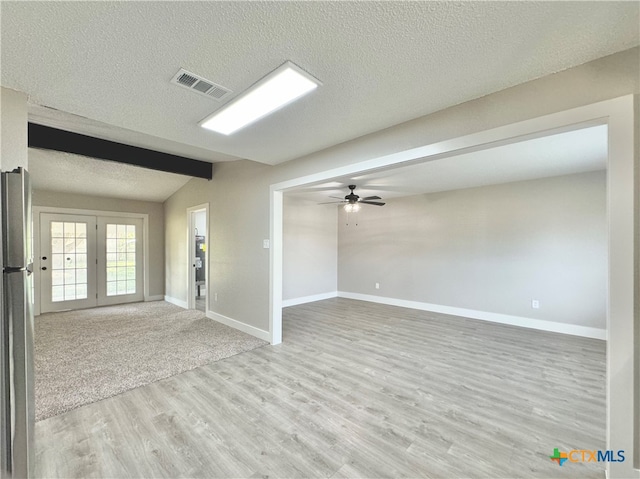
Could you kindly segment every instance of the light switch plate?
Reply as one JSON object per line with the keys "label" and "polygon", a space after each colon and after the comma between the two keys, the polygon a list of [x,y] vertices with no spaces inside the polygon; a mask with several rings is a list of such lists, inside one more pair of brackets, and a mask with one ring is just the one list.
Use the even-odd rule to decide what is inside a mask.
{"label": "light switch plate", "polygon": [[263,248],[265,249],[269,249],[270,247],[270,240],[268,239],[264,239],[263,242]]}

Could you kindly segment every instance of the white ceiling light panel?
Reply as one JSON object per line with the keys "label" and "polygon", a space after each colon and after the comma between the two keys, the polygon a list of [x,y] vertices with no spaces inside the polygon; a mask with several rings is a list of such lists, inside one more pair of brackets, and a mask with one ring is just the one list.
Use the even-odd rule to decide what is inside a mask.
{"label": "white ceiling light panel", "polygon": [[202,127],[225,135],[229,135],[270,114],[289,104],[314,90],[321,84],[318,80],[291,62],[287,62],[264,77],[224,107],[206,118],[199,123]]}

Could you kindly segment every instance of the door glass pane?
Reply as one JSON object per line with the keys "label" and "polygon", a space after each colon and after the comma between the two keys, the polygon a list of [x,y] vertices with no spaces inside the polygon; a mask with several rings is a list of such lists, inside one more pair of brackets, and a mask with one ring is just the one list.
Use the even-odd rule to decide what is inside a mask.
{"label": "door glass pane", "polygon": [[107,276],[107,296],[123,295],[136,293],[136,257],[135,253],[136,235],[136,225],[106,224],[106,254]]}
{"label": "door glass pane", "polygon": [[76,237],[75,232],[75,223],[69,222],[65,222],[64,225],[64,237],[69,238],[74,238]]}
{"label": "door glass pane", "polygon": [[52,253],[55,254],[62,254],[64,251],[64,240],[61,238],[54,238],[52,237],[51,243]]}
{"label": "door glass pane", "polygon": [[55,302],[64,301],[64,287],[65,286],[62,285],[58,286],[52,286],[52,301]]}
{"label": "door glass pane", "polygon": [[52,273],[52,284],[53,286],[64,285],[64,272],[59,270],[53,270]]}
{"label": "door glass pane", "polygon": [[87,279],[87,269],[77,269],[76,272],[76,284],[84,284],[86,287]]}
{"label": "door glass pane", "polygon": [[87,284],[77,284],[76,287],[76,296],[79,298],[86,298],[87,296]]}
{"label": "door glass pane", "polygon": [[83,254],[77,254],[75,255],[76,259],[76,268],[86,268],[87,266],[87,256],[84,252]]}
{"label": "door glass pane", "polygon": [[108,282],[112,282],[117,280],[117,268],[115,267],[108,267],[107,270],[107,280]]}
{"label": "door glass pane", "polygon": [[61,222],[52,221],[50,226],[51,230],[51,245],[52,257],[51,270],[52,285],[51,290],[53,302],[87,299],[86,240],[87,223]]}
{"label": "door glass pane", "polygon": [[64,270],[64,284],[67,285],[75,285],[76,276],[75,271],[74,269],[68,269]]}
{"label": "door glass pane", "polygon": [[65,239],[64,242],[64,252],[67,253],[71,253],[75,252],[76,248],[76,243],[75,239]]}
{"label": "door glass pane", "polygon": [[54,238],[59,238],[63,237],[63,223],[61,222],[51,222],[51,237]]}
{"label": "door glass pane", "polygon": [[76,223],[76,238],[86,238],[87,236],[87,225],[84,223]]}
{"label": "door glass pane", "polygon": [[76,242],[76,253],[86,253],[87,251],[87,246],[86,239],[78,239]]}
{"label": "door glass pane", "polygon": [[64,269],[64,254],[52,254],[52,268],[53,270]]}
{"label": "door glass pane", "polygon": [[75,284],[67,285],[65,283],[64,290],[64,297],[65,301],[71,300],[75,300],[76,298],[76,288]]}
{"label": "door glass pane", "polygon": [[76,267],[76,254],[67,254],[65,260],[65,269],[75,269]]}

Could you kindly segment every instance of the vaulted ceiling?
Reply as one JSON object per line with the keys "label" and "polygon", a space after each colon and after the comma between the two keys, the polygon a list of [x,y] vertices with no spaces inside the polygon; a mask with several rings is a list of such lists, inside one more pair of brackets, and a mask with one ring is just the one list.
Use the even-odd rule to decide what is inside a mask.
{"label": "vaulted ceiling", "polygon": [[[29,93],[31,120],[73,131],[148,147],[212,162],[242,158],[270,164],[281,163],[432,112],[640,44],[638,2],[143,2],[1,2],[1,86]],[[323,85],[310,95],[229,137],[201,129],[197,123],[224,104],[170,84],[171,77],[182,67],[234,91],[229,100],[289,59],[322,81]]]}

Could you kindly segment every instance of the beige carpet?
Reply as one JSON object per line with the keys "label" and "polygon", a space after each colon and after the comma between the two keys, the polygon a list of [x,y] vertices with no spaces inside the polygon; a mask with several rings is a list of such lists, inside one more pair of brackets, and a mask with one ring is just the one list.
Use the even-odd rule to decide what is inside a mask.
{"label": "beige carpet", "polygon": [[261,340],[209,319],[200,311],[186,310],[165,302],[158,301],[105,307],[86,310],[44,314],[35,318],[35,366],[36,420],[41,420],[64,412],[182,372],[268,344]]}

